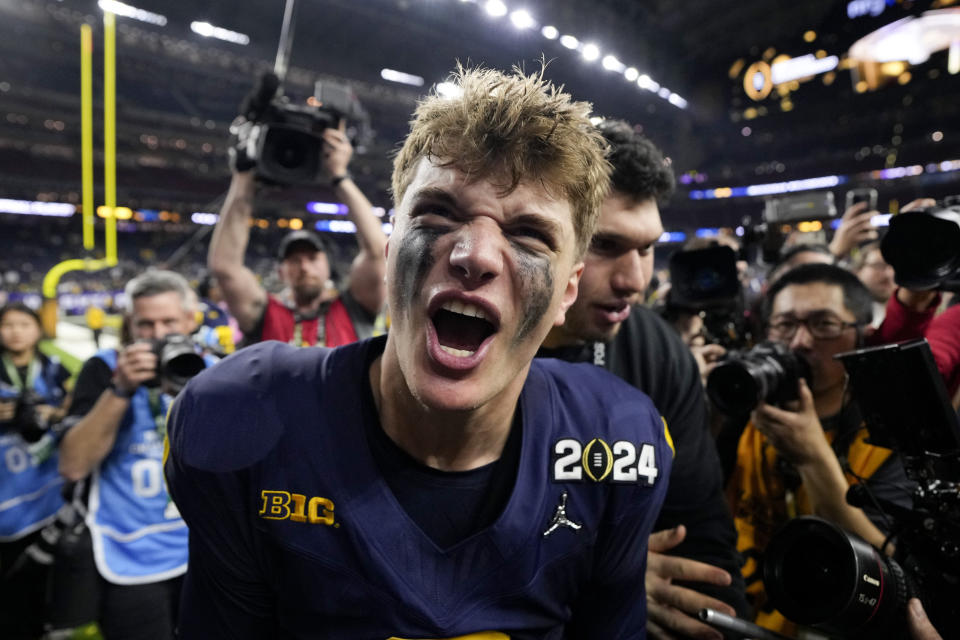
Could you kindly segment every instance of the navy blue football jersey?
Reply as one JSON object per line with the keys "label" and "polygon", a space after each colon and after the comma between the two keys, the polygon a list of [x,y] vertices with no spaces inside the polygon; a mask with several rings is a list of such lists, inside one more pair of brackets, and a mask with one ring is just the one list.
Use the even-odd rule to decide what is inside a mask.
{"label": "navy blue football jersey", "polygon": [[647,539],[666,492],[672,454],[663,420],[645,395],[598,367],[537,359],[532,365],[519,401],[522,430],[520,460],[512,493],[494,523],[448,548],[439,548],[409,517],[379,473],[368,443],[369,426],[380,428],[375,408],[369,405],[368,365],[384,349],[384,337],[333,349],[298,349],[270,341],[241,351],[196,377],[179,396],[169,419],[169,451],[165,469],[170,491],[190,529],[190,556],[181,609],[180,632],[183,639],[235,638],[437,639],[466,637],[476,639],[645,638],[646,606],[644,584]]}

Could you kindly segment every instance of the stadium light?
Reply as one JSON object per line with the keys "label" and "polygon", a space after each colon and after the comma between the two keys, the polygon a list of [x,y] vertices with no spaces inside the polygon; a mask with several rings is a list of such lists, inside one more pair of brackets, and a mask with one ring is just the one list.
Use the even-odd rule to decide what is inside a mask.
{"label": "stadium light", "polygon": [[207,22],[199,21],[195,21],[191,23],[191,30],[200,35],[205,37],[209,37],[241,45],[245,45],[249,44],[250,39],[248,35],[223,28],[215,26]]}
{"label": "stadium light", "polygon": [[330,203],[313,201],[307,203],[306,208],[310,213],[318,214],[339,215],[346,215],[348,207],[344,204],[340,203]]}
{"label": "stadium light", "polygon": [[508,10],[506,5],[500,0],[487,0],[484,7],[488,15],[498,18],[507,14]]}
{"label": "stadium light", "polygon": [[626,66],[613,55],[606,55],[602,61],[602,66],[609,71],[614,71],[620,73],[625,73]]}
{"label": "stadium light", "polygon": [[582,51],[582,55],[585,60],[590,62],[594,61],[598,59],[600,55],[600,50],[595,44],[589,43],[584,45]]}
{"label": "stadium light", "polygon": [[510,15],[510,19],[515,28],[522,30],[529,29],[535,26],[537,24],[527,10],[521,9],[512,12]]}
{"label": "stadium light", "polygon": [[73,215],[76,211],[76,206],[68,203],[37,201],[32,201],[9,199],[0,199],[0,212],[4,213],[61,217],[68,217]]}
{"label": "stadium light", "polygon": [[[499,18],[509,14],[509,18],[514,27],[519,30],[537,29],[546,40],[558,40],[561,45],[570,50],[579,51],[586,62],[600,61],[604,69],[622,74],[628,82],[637,82],[639,88],[652,92],[660,98],[681,109],[686,109],[688,105],[687,101],[677,94],[663,87],[648,75],[640,73],[636,67],[628,66],[613,55],[604,56],[597,44],[583,42],[571,34],[561,34],[558,28],[551,24],[541,24],[531,15],[528,9],[523,8],[512,10],[507,6],[510,0],[460,0],[461,3],[474,4],[482,8],[490,17]],[[441,95],[445,88],[438,86]],[[819,62],[825,66],[833,62]]]}
{"label": "stadium light", "polygon": [[215,225],[219,218],[219,215],[215,213],[205,212],[193,212],[191,215],[191,221],[196,224],[205,225]]}
{"label": "stadium light", "polygon": [[381,77],[386,80],[413,86],[423,86],[425,79],[419,76],[402,72],[395,70],[385,68],[381,70]]}
{"label": "stadium light", "polygon": [[160,26],[165,26],[168,20],[165,16],[140,9],[115,0],[98,0],[98,5],[101,10],[117,15]]}

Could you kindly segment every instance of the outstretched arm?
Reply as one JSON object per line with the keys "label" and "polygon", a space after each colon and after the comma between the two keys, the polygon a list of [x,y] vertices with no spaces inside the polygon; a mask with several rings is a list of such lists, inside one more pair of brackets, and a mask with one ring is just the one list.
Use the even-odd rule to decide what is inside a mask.
{"label": "outstretched arm", "polygon": [[267,298],[266,292],[257,280],[253,272],[244,265],[244,258],[249,239],[255,189],[253,171],[233,172],[230,187],[213,234],[208,253],[207,263],[223,293],[228,310],[237,320],[240,329],[245,333],[253,330],[262,314]]}
{"label": "outstretched arm", "polygon": [[359,251],[351,265],[349,280],[349,289],[352,296],[363,308],[372,314],[379,313],[386,296],[385,286],[383,281],[386,269],[385,250],[386,238],[382,230],[380,219],[374,213],[370,202],[349,176],[347,169],[353,152],[352,146],[344,131],[344,124],[341,120],[340,128],[324,130],[323,136],[325,141],[324,164],[336,183],[334,187],[335,195],[348,207],[348,217],[355,225]]}

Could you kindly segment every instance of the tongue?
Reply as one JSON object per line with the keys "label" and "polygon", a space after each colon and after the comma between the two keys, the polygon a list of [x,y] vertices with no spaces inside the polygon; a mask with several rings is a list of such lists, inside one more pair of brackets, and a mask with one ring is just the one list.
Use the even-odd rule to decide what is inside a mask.
{"label": "tongue", "polygon": [[439,342],[443,346],[450,348],[469,351],[476,351],[488,335],[492,334],[492,326],[485,320],[444,310],[439,310],[433,320]]}

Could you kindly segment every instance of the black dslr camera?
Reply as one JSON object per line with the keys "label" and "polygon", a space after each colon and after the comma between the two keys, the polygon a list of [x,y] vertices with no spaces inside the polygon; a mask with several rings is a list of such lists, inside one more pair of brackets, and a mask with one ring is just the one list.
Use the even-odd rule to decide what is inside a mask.
{"label": "black dslr camera", "polygon": [[202,371],[206,366],[200,348],[190,336],[179,334],[170,334],[159,340],[152,341],[153,351],[158,358],[157,377],[146,386],[160,386],[165,392],[175,395],[185,386],[190,379]]}
{"label": "black dslr camera", "polygon": [[810,384],[811,376],[810,367],[804,359],[784,345],[770,340],[759,344],[747,351],[729,353],[723,362],[712,370],[707,380],[707,394],[721,412],[731,416],[743,416],[748,414],[761,402],[779,405],[797,399],[799,379],[804,377]]}
{"label": "black dslr camera", "polygon": [[871,443],[896,450],[910,479],[916,483],[912,509],[878,500],[865,485],[852,485],[846,500],[857,507],[872,505],[884,511],[891,521],[890,536],[896,535],[896,553],[891,559],[858,537],[825,520],[807,517],[790,521],[772,539],[765,552],[763,576],[771,604],[791,620],[849,638],[906,638],[907,599],[919,597],[942,638],[960,638],[960,619],[955,612],[960,591],[960,420],[952,406],[925,339],[911,342],[865,349],[837,356],[847,369],[854,398],[866,423]]}
{"label": "black dslr camera", "polygon": [[4,430],[18,433],[25,442],[32,443],[39,441],[47,430],[48,426],[40,417],[36,410],[37,406],[45,403],[43,397],[31,390],[25,390],[16,397],[16,404],[13,418],[2,425]]}
{"label": "black dslr camera", "polygon": [[276,185],[319,184],[322,178],[323,130],[338,127],[341,120],[365,121],[367,117],[358,100],[350,88],[343,85],[317,82],[314,96],[302,105],[279,93],[280,82],[276,74],[266,73],[259,80],[253,91],[241,104],[241,113],[231,126],[230,131],[235,140],[230,147],[231,160],[239,171],[254,169],[259,180]]}
{"label": "black dslr camera", "polygon": [[881,252],[884,258],[894,269],[896,283],[909,289],[922,290],[938,288],[960,291],[960,196],[949,196],[942,205],[916,210],[891,217],[888,230],[881,242]]}

